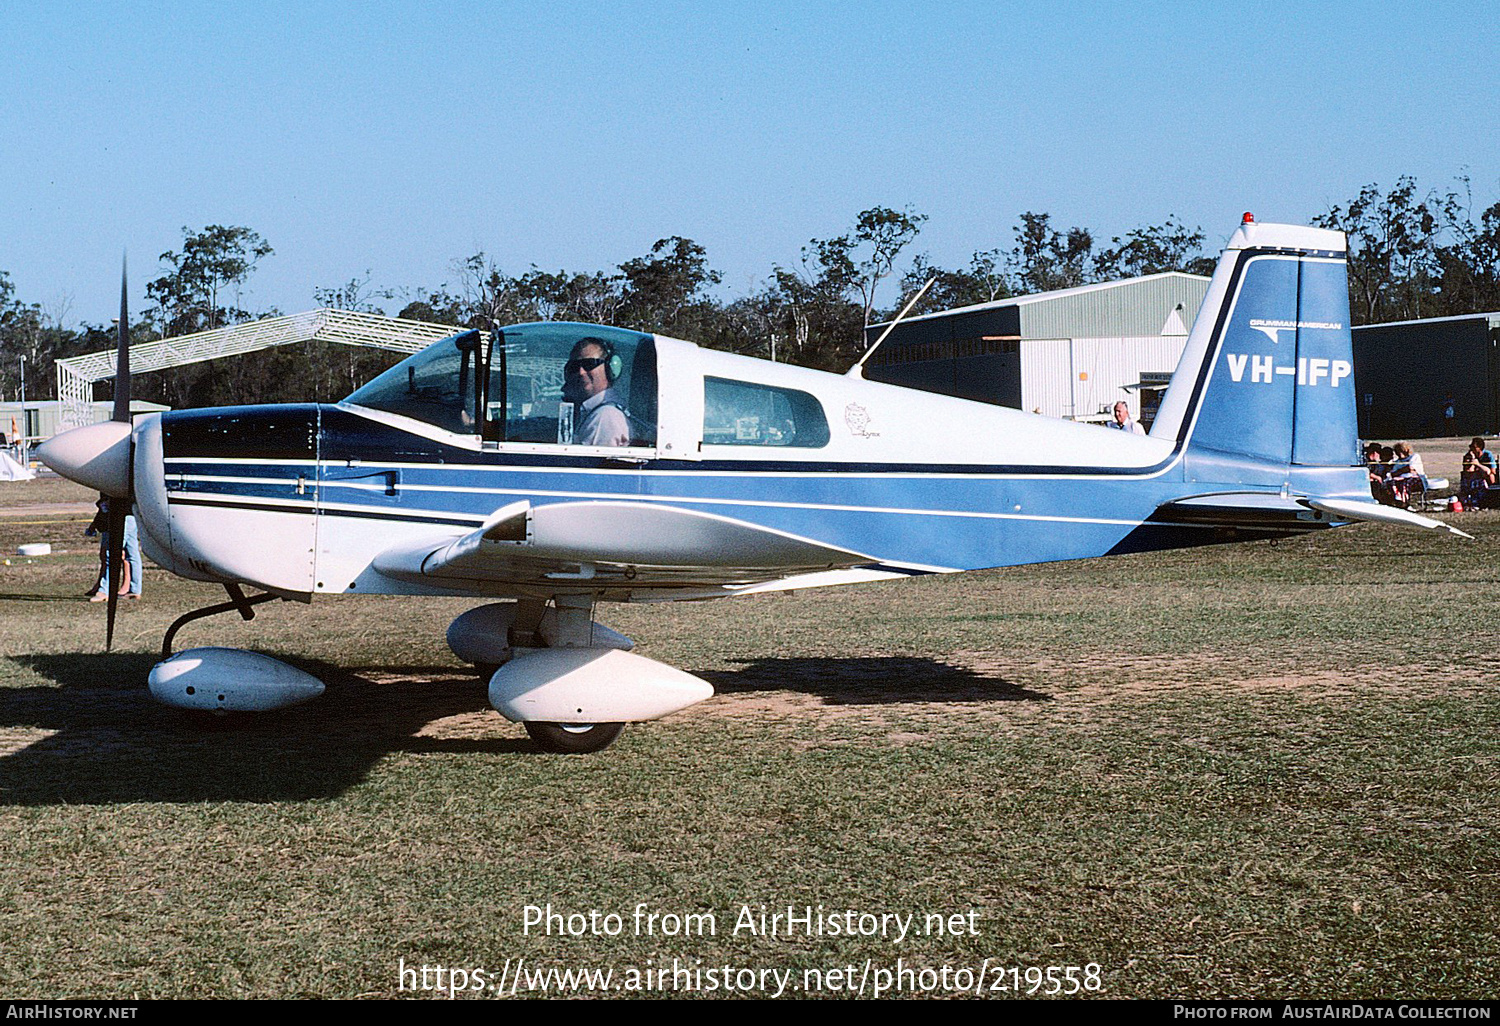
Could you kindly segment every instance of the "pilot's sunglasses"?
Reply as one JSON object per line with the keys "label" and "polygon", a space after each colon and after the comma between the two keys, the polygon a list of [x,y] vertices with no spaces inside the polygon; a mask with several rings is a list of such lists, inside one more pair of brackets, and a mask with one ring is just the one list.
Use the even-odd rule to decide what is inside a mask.
{"label": "pilot's sunglasses", "polygon": [[565,365],[565,373],[572,373],[579,370],[591,372],[607,362],[606,358],[600,357],[596,358],[581,358],[569,360]]}

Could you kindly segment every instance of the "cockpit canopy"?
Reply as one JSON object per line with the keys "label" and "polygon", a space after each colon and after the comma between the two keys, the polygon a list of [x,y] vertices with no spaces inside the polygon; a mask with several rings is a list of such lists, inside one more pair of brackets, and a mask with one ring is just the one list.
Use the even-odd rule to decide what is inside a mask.
{"label": "cockpit canopy", "polygon": [[[590,442],[574,435],[594,407],[603,405],[619,411],[609,413],[611,424],[623,423],[628,442],[610,441],[608,445],[655,446],[657,407],[656,353],[652,335],[591,324],[548,322],[507,327],[486,343],[477,329],[444,339],[402,361],[347,397],[348,404],[398,414],[459,434],[481,435],[487,441],[558,443]],[[592,387],[568,379],[593,378]]]}
{"label": "cockpit canopy", "polygon": [[[478,436],[482,441],[654,449],[658,441],[658,344],[653,335],[594,324],[543,322],[504,328],[487,341],[478,330],[465,331],[436,343],[391,368],[344,400],[351,405],[397,414],[460,435]],[[806,390],[739,377],[735,372],[753,366],[753,361],[716,354],[722,371],[688,379],[702,384],[702,433],[679,442],[678,451],[688,448],[821,448],[829,444],[830,430],[821,402]],[[688,385],[679,374],[677,396]]]}

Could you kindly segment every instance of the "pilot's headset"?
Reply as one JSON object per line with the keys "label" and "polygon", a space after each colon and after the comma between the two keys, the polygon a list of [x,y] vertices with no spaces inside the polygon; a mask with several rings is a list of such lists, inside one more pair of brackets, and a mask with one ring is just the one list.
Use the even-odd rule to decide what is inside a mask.
{"label": "pilot's headset", "polygon": [[611,386],[616,382],[623,370],[623,359],[616,351],[612,343],[607,340],[593,336],[586,336],[581,338],[575,344],[575,348],[590,344],[597,346],[602,350],[607,381]]}

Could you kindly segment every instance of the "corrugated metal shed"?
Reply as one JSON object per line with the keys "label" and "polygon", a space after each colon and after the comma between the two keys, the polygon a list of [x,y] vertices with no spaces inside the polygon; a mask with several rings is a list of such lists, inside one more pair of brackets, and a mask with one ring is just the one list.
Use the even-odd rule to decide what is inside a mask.
{"label": "corrugated metal shed", "polygon": [[[1129,388],[1148,376],[1173,371],[1210,281],[1206,276],[1171,272],[1020,297],[913,317],[899,323],[866,366],[871,379],[1063,417],[1088,417],[1123,399],[1139,417],[1141,394]],[[869,345],[886,326],[874,325],[866,332]]]}
{"label": "corrugated metal shed", "polygon": [[[1176,312],[1184,329],[1190,325],[1206,293],[1210,278],[1179,272],[1163,273],[1017,297],[903,319],[883,345],[887,346],[946,335],[952,338],[955,330],[968,331],[984,328],[983,334],[1017,336],[1024,338],[1101,338],[1163,334],[1171,314]],[[877,338],[885,323],[867,328],[867,344]]]}
{"label": "corrugated metal shed", "polygon": [[1206,294],[1209,278],[1173,272],[1123,281],[1036,295],[1017,302],[1020,312],[1020,333],[1023,338],[1093,338],[1160,335],[1174,311],[1185,328],[1191,321]]}
{"label": "corrugated metal shed", "polygon": [[[1454,435],[1493,435],[1500,432],[1500,311],[1354,327],[1352,331],[1355,382],[1361,435],[1366,438],[1389,439]],[[1445,415],[1450,403],[1455,413],[1451,420]]]}
{"label": "corrugated metal shed", "polygon": [[1185,344],[1185,336],[1148,336],[1144,337],[1084,338],[1021,341],[1021,391],[1019,408],[1058,417],[1077,418],[1095,415],[1121,401],[1126,401],[1134,418],[1140,418],[1139,394],[1124,387],[1139,382],[1144,374],[1174,371]]}

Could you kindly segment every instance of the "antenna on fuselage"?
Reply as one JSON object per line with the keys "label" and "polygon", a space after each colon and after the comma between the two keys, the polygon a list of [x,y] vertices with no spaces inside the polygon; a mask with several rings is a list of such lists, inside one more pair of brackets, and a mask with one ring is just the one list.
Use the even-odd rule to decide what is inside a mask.
{"label": "antenna on fuselage", "polygon": [[937,278],[933,276],[916,292],[876,340],[866,351],[858,361],[846,372],[846,376],[863,377],[862,368],[866,361],[881,344],[894,328],[905,316]]}

